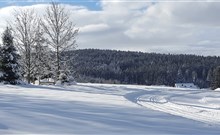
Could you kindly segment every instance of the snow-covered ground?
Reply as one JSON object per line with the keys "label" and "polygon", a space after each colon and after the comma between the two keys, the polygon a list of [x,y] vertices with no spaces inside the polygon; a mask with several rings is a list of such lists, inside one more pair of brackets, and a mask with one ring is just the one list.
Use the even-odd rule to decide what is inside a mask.
{"label": "snow-covered ground", "polygon": [[29,85],[23,86],[0,85],[0,134],[115,134],[182,134],[205,134],[209,135],[214,134],[220,134],[220,91],[214,91],[190,89],[186,89],[157,86],[114,85],[100,84],[77,84],[79,85],[67,86],[33,86]]}

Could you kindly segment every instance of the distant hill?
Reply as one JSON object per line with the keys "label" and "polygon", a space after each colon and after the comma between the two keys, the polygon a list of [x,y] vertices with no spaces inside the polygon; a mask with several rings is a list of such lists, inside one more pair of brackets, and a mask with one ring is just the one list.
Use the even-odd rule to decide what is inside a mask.
{"label": "distant hill", "polygon": [[192,82],[199,86],[200,88],[209,87],[212,80],[213,69],[220,65],[220,57],[208,57],[192,55],[184,55],[162,54],[150,53],[123,51],[107,50],[87,49],[80,50],[70,51],[64,55],[71,56],[76,56],[69,64],[75,72],[74,76],[77,81],[80,82],[105,83],[112,83],[131,84],[154,85],[163,85],[174,86],[175,83],[188,82]]}

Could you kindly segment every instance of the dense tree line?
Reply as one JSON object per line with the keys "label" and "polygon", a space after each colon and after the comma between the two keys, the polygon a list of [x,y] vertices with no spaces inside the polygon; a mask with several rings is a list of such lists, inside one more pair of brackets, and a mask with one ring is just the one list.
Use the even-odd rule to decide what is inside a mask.
{"label": "dense tree line", "polygon": [[165,85],[172,86],[176,83],[192,82],[199,86],[200,88],[209,87],[213,79],[213,72],[216,67],[220,64],[220,57],[208,57],[192,55],[184,55],[162,54],[151,53],[135,52],[127,52],[123,51],[107,50],[86,49],[84,50],[80,50],[70,51],[64,55],[70,56],[74,55],[75,59],[68,63],[75,72],[75,79],[79,82],[111,83],[132,84],[155,85]]}

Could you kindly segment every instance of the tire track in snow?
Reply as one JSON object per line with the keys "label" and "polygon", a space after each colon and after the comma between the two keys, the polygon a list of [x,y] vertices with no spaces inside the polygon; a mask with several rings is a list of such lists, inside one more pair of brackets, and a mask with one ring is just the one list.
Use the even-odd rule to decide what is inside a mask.
{"label": "tire track in snow", "polygon": [[[123,96],[126,98],[126,99],[134,103],[139,105],[140,106],[144,106],[137,101],[141,100],[139,98],[144,95],[150,94],[151,93],[152,95],[152,92],[149,93],[149,91],[139,90],[131,93],[129,93]],[[156,92],[155,90],[154,92]]]}
{"label": "tire track in snow", "polygon": [[204,115],[202,114],[202,110],[193,108],[192,107],[188,107],[180,105],[177,105],[170,102],[164,103],[163,104],[159,103],[158,102],[155,98],[156,97],[150,97],[150,101],[144,101],[142,100],[136,101],[143,106],[151,109],[160,111],[165,112],[170,114],[179,116],[199,121],[206,123],[213,124],[220,124],[220,120],[219,119],[208,114]]}
{"label": "tire track in snow", "polygon": [[163,97],[162,93],[161,91],[152,89],[151,91],[147,90],[149,91],[142,90],[133,92],[125,95],[124,97],[128,100],[139,105],[143,107],[146,107],[155,110],[183,117],[210,124],[215,125],[220,125],[220,111],[206,108],[203,108],[196,106],[191,105],[191,107],[188,103],[188,105],[181,104],[183,105],[173,103],[167,98]]}

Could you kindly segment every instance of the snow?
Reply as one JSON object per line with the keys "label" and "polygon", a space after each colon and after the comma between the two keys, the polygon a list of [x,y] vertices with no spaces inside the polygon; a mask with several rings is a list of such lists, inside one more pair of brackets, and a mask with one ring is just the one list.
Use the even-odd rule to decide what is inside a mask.
{"label": "snow", "polygon": [[199,88],[197,86],[192,83],[177,83],[176,82],[175,87],[180,88]]}
{"label": "snow", "polygon": [[184,89],[160,86],[148,86],[126,85],[96,84],[80,84],[69,86],[45,86],[23,85],[19,86],[7,85],[0,85],[0,134],[127,134],[200,134],[198,135],[206,134],[208,135],[220,133],[220,92],[218,91]]}
{"label": "snow", "polygon": [[216,88],[215,91],[220,91],[220,88]]}

